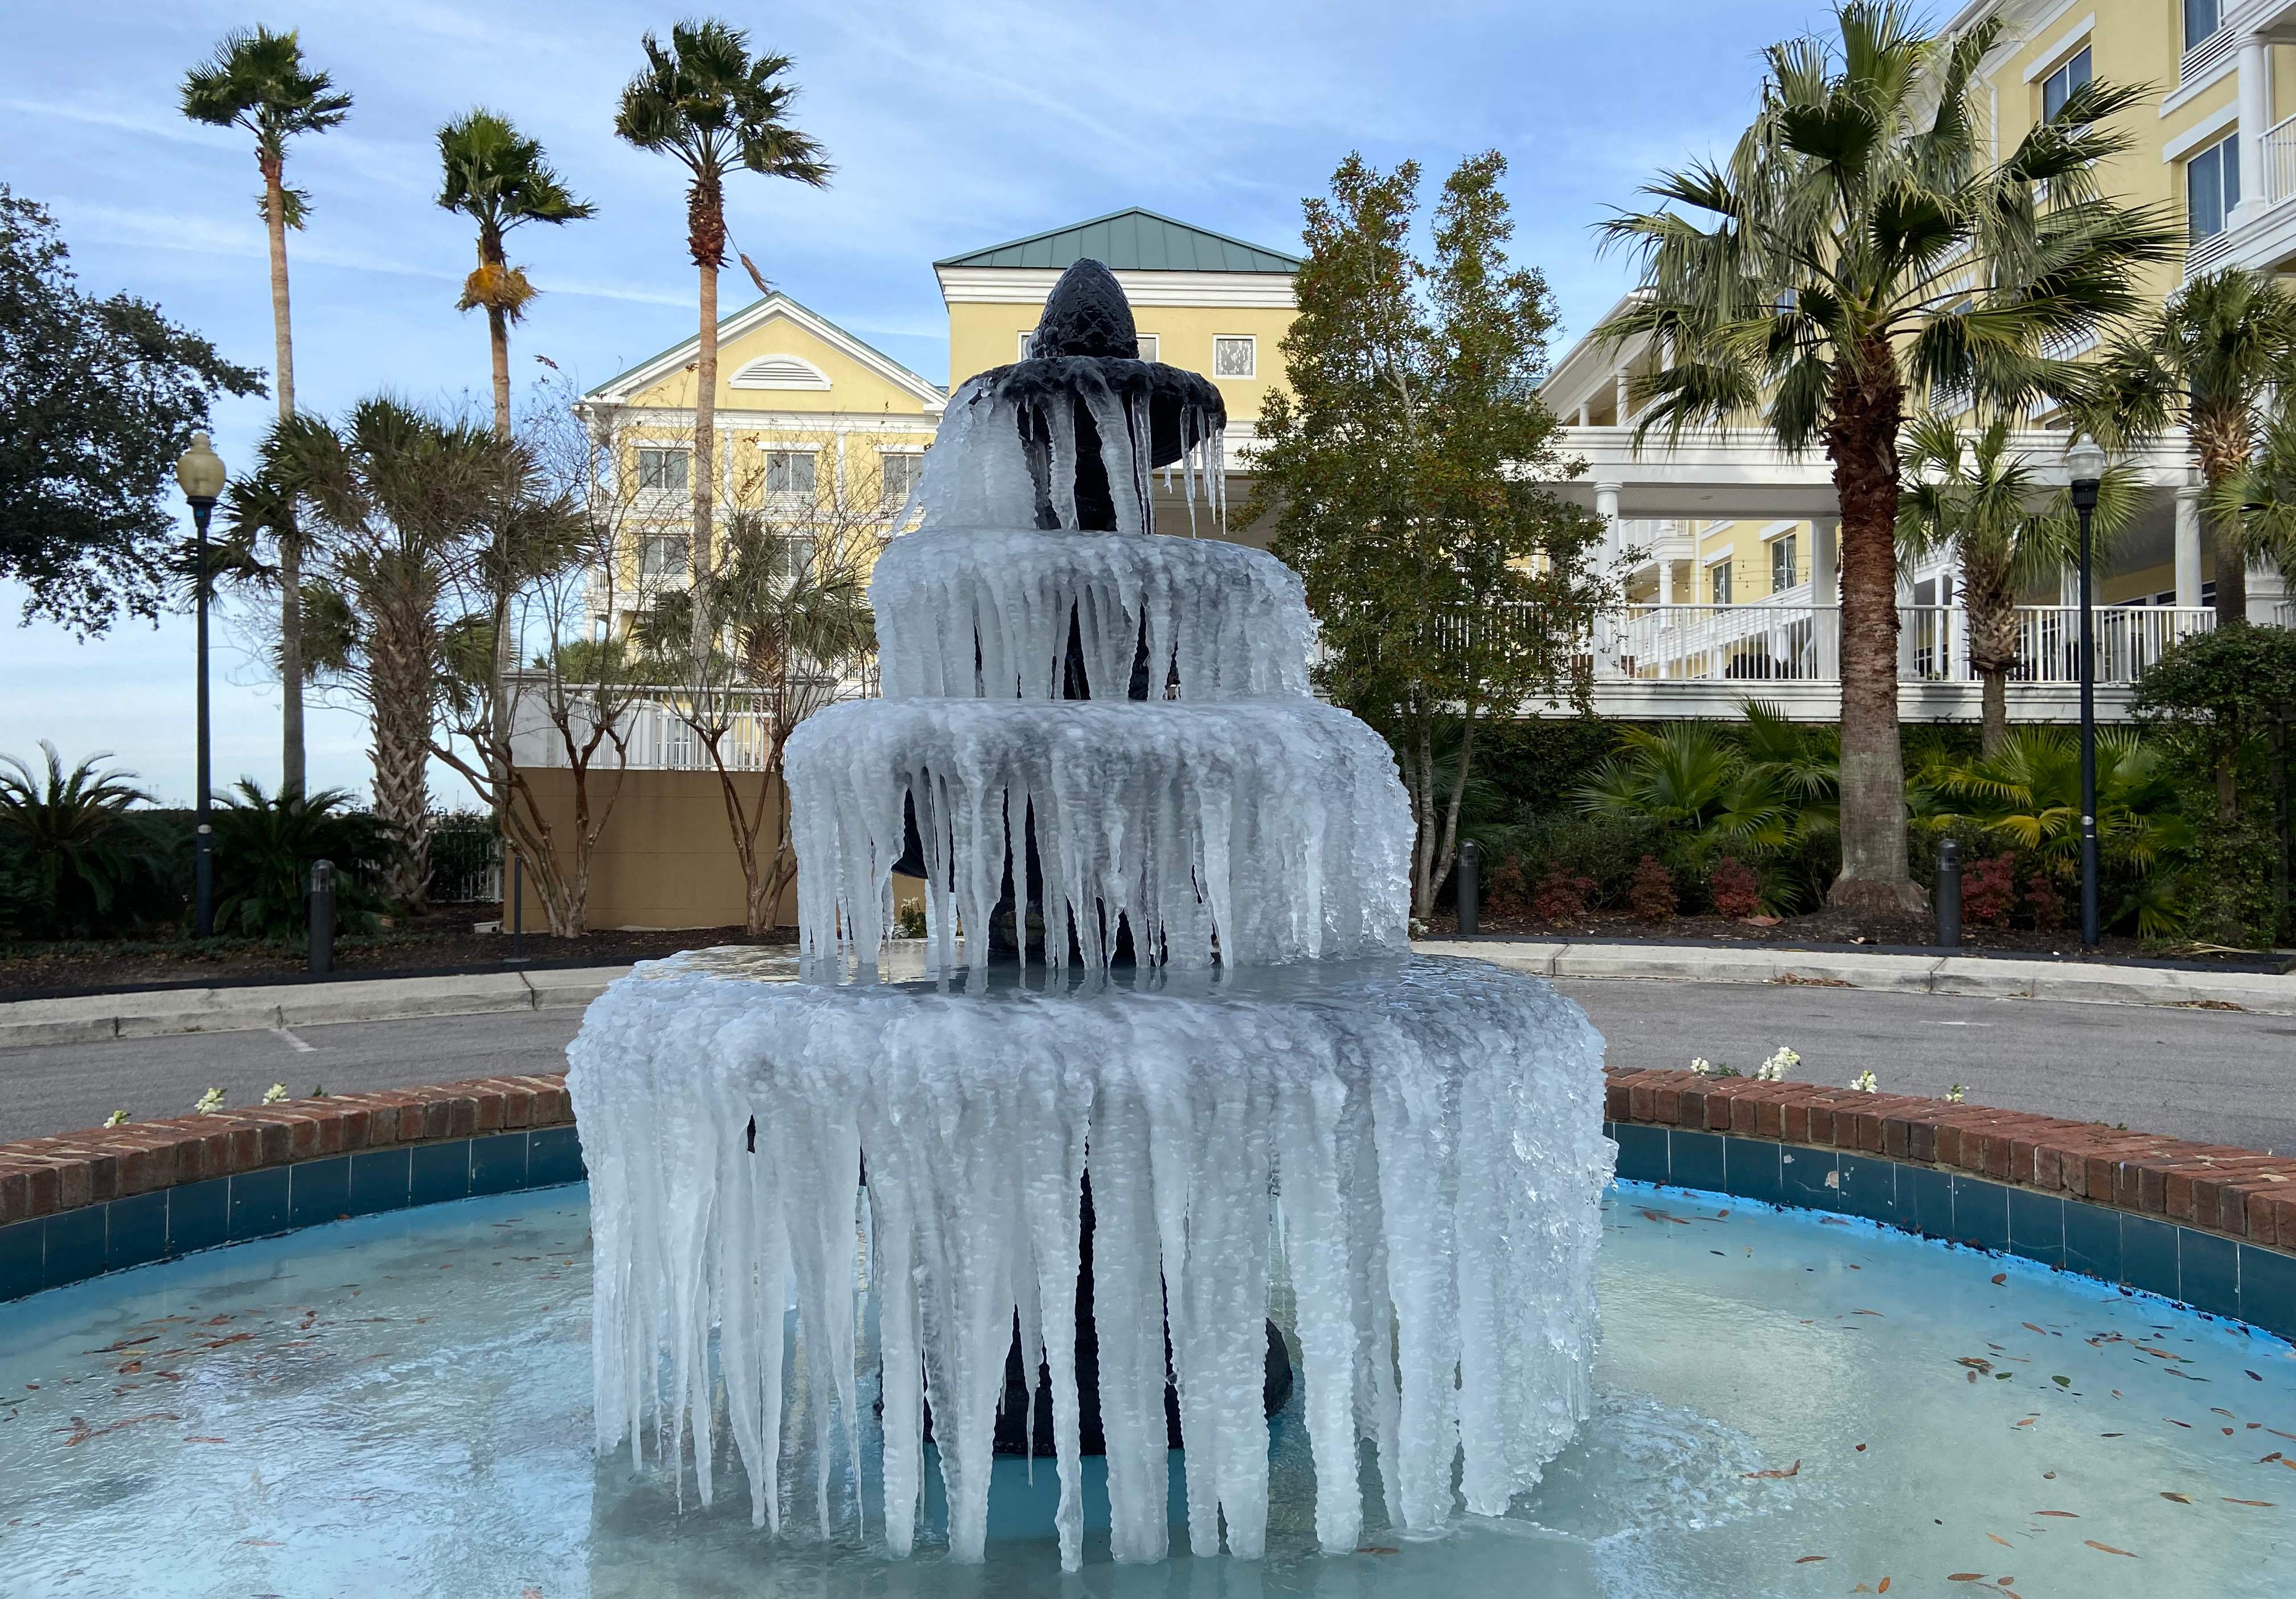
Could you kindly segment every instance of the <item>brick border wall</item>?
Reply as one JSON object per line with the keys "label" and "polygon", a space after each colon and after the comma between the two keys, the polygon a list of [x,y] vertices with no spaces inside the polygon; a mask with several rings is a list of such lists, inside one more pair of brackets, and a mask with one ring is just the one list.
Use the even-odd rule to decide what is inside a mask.
{"label": "brick border wall", "polygon": [[359,1214],[579,1180],[585,1173],[562,1074],[508,1077],[318,1098],[0,1144],[0,1301],[133,1265]]}
{"label": "brick border wall", "polygon": [[1685,1070],[1607,1070],[1604,1121],[1620,1146],[1620,1176],[1861,1217],[1918,1234],[2021,1257],[2161,1295],[2296,1340],[2296,1159],[1987,1107],[1793,1082],[1700,1077]]}

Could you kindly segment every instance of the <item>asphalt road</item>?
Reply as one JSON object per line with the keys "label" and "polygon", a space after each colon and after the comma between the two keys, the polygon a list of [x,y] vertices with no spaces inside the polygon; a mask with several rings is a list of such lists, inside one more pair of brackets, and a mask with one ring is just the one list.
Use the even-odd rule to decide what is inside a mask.
{"label": "asphalt road", "polygon": [[[2274,1151],[2296,1149],[2296,1019],[2228,1013],[1739,985],[1577,980],[1562,983],[1606,1035],[1611,1062],[1642,1067],[1683,1067],[1695,1054],[1747,1071],[1783,1043],[1803,1057],[1794,1077],[1841,1085],[1869,1068],[1885,1090],[1938,1095],[1958,1081],[1974,1102]],[[385,1087],[560,1068],[580,1013],[571,1009],[307,1028],[293,1031],[191,1035],[101,1044],[0,1050],[0,1140],[93,1126],[117,1107],[139,1119],[183,1114],[209,1086],[222,1086],[231,1104],[251,1103],[275,1080],[294,1094]]]}

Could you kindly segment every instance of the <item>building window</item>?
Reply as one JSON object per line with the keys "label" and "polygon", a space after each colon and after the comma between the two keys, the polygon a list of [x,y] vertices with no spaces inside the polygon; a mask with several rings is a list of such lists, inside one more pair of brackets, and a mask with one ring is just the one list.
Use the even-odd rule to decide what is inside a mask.
{"label": "building window", "polygon": [[813,451],[770,450],[767,453],[766,491],[771,496],[810,500],[816,493],[816,456]]}
{"label": "building window", "polygon": [[641,490],[676,493],[687,492],[689,486],[689,453],[685,449],[642,448],[637,451],[638,481]]}
{"label": "building window", "polygon": [[882,489],[881,503],[888,508],[897,508],[906,503],[922,475],[922,453],[884,451],[880,454]]}
{"label": "building window", "polygon": [[1730,560],[1725,559],[1709,567],[1710,603],[1716,606],[1727,606],[1733,603],[1733,567]]}
{"label": "building window", "polygon": [[1160,360],[1160,336],[1153,333],[1139,333],[1136,339],[1136,357],[1144,362],[1156,362]]}
{"label": "building window", "polygon": [[2207,239],[2223,233],[2227,225],[2229,214],[2240,201],[2237,144],[2237,133],[2189,157],[2185,165],[2190,235],[2195,240]]}
{"label": "building window", "polygon": [[1025,361],[1032,358],[1031,349],[1034,335],[1034,329],[1025,329],[1019,332],[1016,361]]}
{"label": "building window", "polygon": [[1218,336],[1214,341],[1214,369],[1211,375],[1218,379],[1250,379],[1256,376],[1256,339],[1251,336]]}
{"label": "building window", "polygon": [[2204,42],[2217,32],[2220,22],[2220,0],[2183,0],[2184,48],[2189,50]]}
{"label": "building window", "polygon": [[1770,545],[1771,570],[1771,586],[1774,593],[1793,587],[1797,580],[1797,536],[1789,534],[1773,540]]}
{"label": "building window", "polygon": [[682,533],[648,535],[641,544],[641,577],[649,580],[680,579],[688,574],[689,535]]}
{"label": "building window", "polygon": [[2092,77],[2091,48],[2085,46],[2044,79],[2042,90],[2044,119],[2054,118],[2073,94],[2088,85]]}

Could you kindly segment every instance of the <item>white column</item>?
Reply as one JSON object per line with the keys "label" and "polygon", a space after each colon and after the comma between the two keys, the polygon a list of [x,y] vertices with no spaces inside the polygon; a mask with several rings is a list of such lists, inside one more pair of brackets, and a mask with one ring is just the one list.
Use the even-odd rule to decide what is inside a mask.
{"label": "white column", "polygon": [[1617,415],[1617,425],[1623,427],[1628,425],[1631,413],[1628,374],[1623,368],[1614,373],[1614,393]]}
{"label": "white column", "polygon": [[[1595,486],[1596,512],[1604,523],[1602,561],[1605,578],[1617,578],[1623,583],[1624,574],[1617,570],[1622,531],[1619,512],[1620,485],[1615,482],[1599,482]],[[1615,616],[1606,616],[1599,622],[1596,629],[1595,670],[1599,676],[1615,675],[1617,627]]]}
{"label": "white column", "polygon": [[1583,428],[1592,425],[1591,417],[1591,402],[1582,400],[1577,410],[1577,425]]}
{"label": "white column", "polygon": [[1838,550],[1839,516],[1822,516],[1812,519],[1811,590],[1814,611],[1813,634],[1818,678],[1833,682],[1839,678],[1839,611]]}
{"label": "white column", "polygon": [[1670,556],[1662,556],[1658,562],[1659,593],[1659,604],[1662,607],[1670,607],[1675,603],[1674,588],[1674,562]]}
{"label": "white column", "polygon": [[2188,485],[2178,488],[2176,495],[2174,530],[2174,572],[2175,603],[2178,607],[2197,607],[2202,604],[2202,548],[2200,503],[2202,490],[2200,485]]}
{"label": "white column", "polygon": [[2258,34],[2250,34],[2241,41],[2237,66],[2238,156],[2241,198],[2233,220],[2243,221],[2267,203],[2263,139],[2269,124],[2269,40]]}

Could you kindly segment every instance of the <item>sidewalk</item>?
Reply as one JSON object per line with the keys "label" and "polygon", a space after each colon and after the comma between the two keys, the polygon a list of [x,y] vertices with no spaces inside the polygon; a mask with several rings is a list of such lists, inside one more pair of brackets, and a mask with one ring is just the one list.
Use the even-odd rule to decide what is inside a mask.
{"label": "sidewalk", "polygon": [[[2296,1016],[2296,975],[1926,955],[1774,950],[1756,946],[1722,947],[1481,939],[1428,940],[1414,946],[1420,953],[1474,957],[1550,978],[1801,986],[2112,1004],[2202,1007]],[[0,1048],[91,1042],[135,1037],[585,1006],[629,967],[614,966],[258,987],[178,989],[0,1004]]]}

